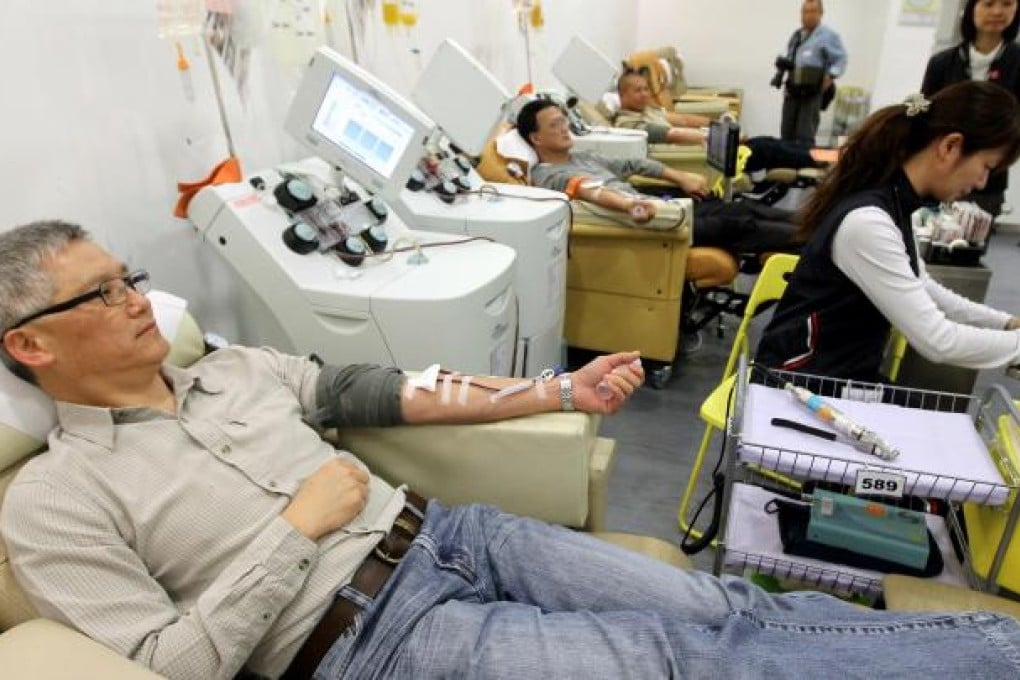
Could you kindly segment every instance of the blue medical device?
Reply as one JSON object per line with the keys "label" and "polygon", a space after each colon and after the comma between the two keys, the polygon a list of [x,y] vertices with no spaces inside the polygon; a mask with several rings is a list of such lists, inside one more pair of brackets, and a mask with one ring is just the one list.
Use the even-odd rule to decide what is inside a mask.
{"label": "blue medical device", "polygon": [[845,549],[922,570],[928,562],[930,546],[924,513],[815,488],[812,494],[812,505],[807,531],[808,539],[822,544]]}

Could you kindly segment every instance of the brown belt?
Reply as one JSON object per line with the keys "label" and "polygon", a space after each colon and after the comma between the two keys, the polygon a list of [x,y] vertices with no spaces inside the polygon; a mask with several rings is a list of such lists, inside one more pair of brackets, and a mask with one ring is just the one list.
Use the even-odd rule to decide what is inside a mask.
{"label": "brown belt", "polygon": [[[413,539],[420,531],[422,519],[406,506],[398,516],[391,529],[357,569],[349,585],[369,598],[374,598],[378,594],[409,548]],[[361,607],[342,596],[337,596],[304,643],[280,680],[305,680],[312,677],[316,669],[335,641],[353,625]],[[405,501],[424,515],[428,500],[408,490]]]}

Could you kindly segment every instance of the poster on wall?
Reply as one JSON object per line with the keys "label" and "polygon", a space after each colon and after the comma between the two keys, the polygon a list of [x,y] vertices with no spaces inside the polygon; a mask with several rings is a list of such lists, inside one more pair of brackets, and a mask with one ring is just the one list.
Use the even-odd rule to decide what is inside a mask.
{"label": "poster on wall", "polygon": [[937,25],[941,2],[941,0],[902,0],[899,21],[899,25],[912,26],[933,27]]}
{"label": "poster on wall", "polygon": [[233,2],[222,0],[207,0],[206,35],[209,45],[219,56],[236,85],[241,101],[246,103],[248,92],[248,80],[251,51],[250,47],[242,37],[244,32],[239,29],[244,24],[240,20]]}

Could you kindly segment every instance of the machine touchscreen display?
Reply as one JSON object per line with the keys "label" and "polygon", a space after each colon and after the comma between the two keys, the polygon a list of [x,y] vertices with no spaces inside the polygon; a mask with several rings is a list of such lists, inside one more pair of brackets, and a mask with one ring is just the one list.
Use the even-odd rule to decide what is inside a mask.
{"label": "machine touchscreen display", "polygon": [[387,179],[392,177],[394,169],[404,154],[414,134],[414,129],[398,117],[371,92],[359,88],[339,75],[334,74],[327,89],[313,123],[313,129],[331,142],[359,160],[375,172]]}

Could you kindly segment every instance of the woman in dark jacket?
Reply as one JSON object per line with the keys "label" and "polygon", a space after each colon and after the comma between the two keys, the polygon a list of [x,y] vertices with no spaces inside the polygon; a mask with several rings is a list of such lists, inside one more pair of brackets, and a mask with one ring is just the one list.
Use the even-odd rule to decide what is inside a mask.
{"label": "woman in dark jacket", "polygon": [[[922,85],[922,93],[929,97],[950,84],[967,80],[986,80],[1003,86],[1020,99],[1020,47],[1015,42],[1020,26],[1020,15],[1018,11],[1018,0],[967,0],[961,20],[961,44],[933,55],[928,62]],[[995,216],[1000,215],[1008,179],[1008,171],[1004,170],[991,176],[985,188],[967,197]]]}

